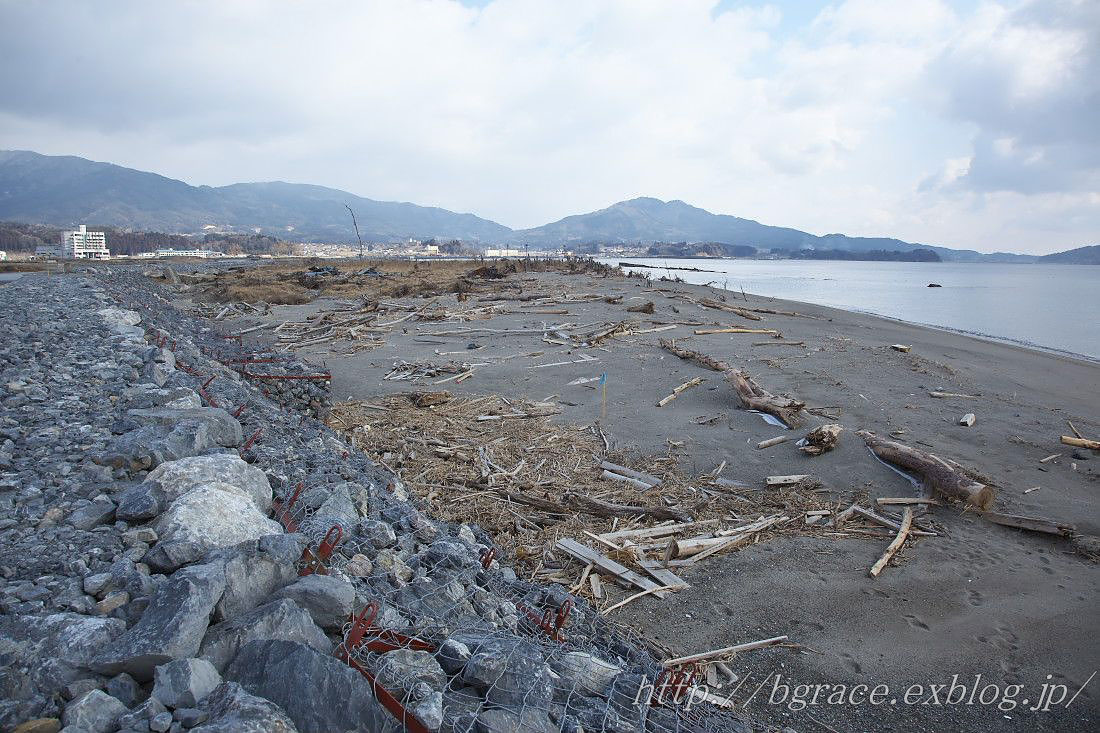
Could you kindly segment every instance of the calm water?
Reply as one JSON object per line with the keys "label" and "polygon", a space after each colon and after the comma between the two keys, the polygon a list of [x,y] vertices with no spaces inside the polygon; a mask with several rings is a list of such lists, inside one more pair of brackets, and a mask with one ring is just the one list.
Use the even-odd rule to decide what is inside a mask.
{"label": "calm water", "polygon": [[[1100,359],[1100,266],[954,263],[904,263],[776,260],[685,260],[662,258],[601,258],[608,263],[626,261],[663,266],[696,267],[717,272],[647,270],[654,278],[668,274],[696,284],[709,283],[727,289],[871,313],[919,324],[930,325]],[[943,288],[927,288],[933,281]]]}

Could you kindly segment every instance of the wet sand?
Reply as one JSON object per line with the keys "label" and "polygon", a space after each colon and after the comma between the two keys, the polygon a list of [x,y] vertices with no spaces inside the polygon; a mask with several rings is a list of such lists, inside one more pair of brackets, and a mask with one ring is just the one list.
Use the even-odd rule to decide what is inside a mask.
{"label": "wet sand", "polygon": [[[1100,438],[1100,364],[849,312],[749,295],[747,305],[802,313],[815,318],[766,315],[760,323],[688,303],[676,295],[726,297],[731,305],[746,305],[740,296],[700,286],[619,278],[530,273],[508,277],[528,290],[625,296],[619,305],[598,301],[564,306],[570,313],[498,315],[486,321],[411,323],[387,335],[384,347],[340,357],[323,346],[298,352],[331,370],[333,399],[360,399],[417,388],[559,401],[562,423],[589,424],[598,419],[617,449],[640,457],[666,454],[669,440],[681,441],[679,468],[687,474],[704,473],[727,461],[723,476],[761,488],[767,475],[806,473],[818,479],[839,504],[861,497],[913,496],[918,489],[871,456],[854,430],[904,431],[903,440],[979,471],[997,486],[996,510],[1073,523],[1082,534],[1100,535],[1100,452],[1076,461],[1058,436],[1069,433],[1067,418],[1087,437]],[[693,587],[662,599],[642,598],[612,616],[684,654],[782,634],[805,646],[747,652],[732,665],[745,682],[733,699],[740,703],[762,685],[745,710],[758,719],[803,730],[1047,730],[1093,730],[1100,726],[1100,683],[1094,678],[1069,708],[1033,711],[1045,684],[1066,684],[1071,697],[1100,665],[1099,565],[1080,551],[1083,543],[1005,528],[944,505],[930,512],[941,535],[906,544],[897,563],[872,580],[867,573],[889,539],[781,538],[715,557],[682,573]],[[755,445],[784,431],[743,410],[722,378],[659,349],[658,338],[669,338],[748,371],[765,389],[836,410],[845,429],[837,449],[817,458],[806,457],[790,442],[759,451]],[[597,348],[576,349],[543,342],[542,326],[625,321],[648,327],[676,321],[772,328],[807,347],[751,345],[769,338],[758,334],[692,335],[692,326],[607,340]],[[787,684],[891,685],[884,704],[829,705],[823,692],[817,704],[798,711],[769,701],[777,672]],[[972,684],[979,673],[982,685],[1022,685],[1011,711],[980,703],[947,705],[945,689],[929,704],[905,704],[902,694],[912,684]],[[543,351],[476,368],[470,380],[442,385],[382,380],[397,361],[473,362]],[[268,320],[281,321],[333,307],[324,297],[306,305],[274,307]],[[531,334],[428,335],[463,328],[534,329]],[[662,409],[654,404],[678,385],[698,375],[706,380]],[[570,380],[607,374],[606,416],[597,383],[569,386]],[[980,399],[931,399],[931,389],[975,395]],[[627,313],[627,306],[653,301],[655,314]],[[577,360],[581,353],[599,360],[534,369],[536,365]],[[957,424],[967,411],[978,417],[972,428]],[[467,307],[449,294],[439,301],[455,308]],[[805,429],[832,421],[810,415]],[[913,346],[909,354],[890,349],[895,343]]]}

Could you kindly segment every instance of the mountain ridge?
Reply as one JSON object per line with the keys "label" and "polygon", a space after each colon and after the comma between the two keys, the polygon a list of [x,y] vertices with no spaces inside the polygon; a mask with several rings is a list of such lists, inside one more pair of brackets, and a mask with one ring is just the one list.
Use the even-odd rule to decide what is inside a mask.
{"label": "mountain ridge", "polygon": [[[354,208],[363,238],[370,241],[437,238],[489,244],[510,243],[550,249],[569,244],[580,250],[599,244],[709,243],[722,245],[728,256],[743,256],[748,247],[780,254],[803,249],[860,252],[907,252],[928,249],[947,261],[1035,262],[1041,257],[1001,252],[987,254],[885,237],[853,237],[841,234],[818,235],[726,214],[715,214],[678,199],[667,201],[643,196],[619,202],[593,212],[571,215],[538,227],[516,230],[473,214],[405,202],[379,201],[325,186],[277,181],[238,183],[217,187],[193,185],[158,174],[72,156],[49,156],[29,151],[0,150],[0,220],[69,227],[78,223],[179,234],[200,234],[209,231],[267,235],[293,241],[354,242],[355,233],[344,203]],[[1065,255],[1077,263],[1093,255],[1057,253],[1046,258]]]}

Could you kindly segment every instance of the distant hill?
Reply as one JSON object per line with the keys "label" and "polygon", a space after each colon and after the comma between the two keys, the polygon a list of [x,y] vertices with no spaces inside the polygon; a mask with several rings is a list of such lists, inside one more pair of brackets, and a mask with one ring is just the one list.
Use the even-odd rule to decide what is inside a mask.
{"label": "distant hill", "polygon": [[561,243],[576,242],[637,243],[643,244],[677,242],[715,242],[742,248],[751,247],[761,252],[787,252],[807,249],[858,252],[912,252],[918,250],[932,250],[944,261],[980,261],[1031,262],[1035,256],[1004,253],[984,254],[969,250],[958,250],[885,238],[850,237],[842,234],[815,235],[795,229],[765,225],[753,220],[726,215],[717,215],[679,200],[665,202],[655,198],[643,197],[620,202],[599,211],[571,216],[540,227],[515,232],[515,236],[524,242],[536,246],[551,247]]}
{"label": "distant hill", "polygon": [[410,237],[497,241],[511,232],[508,228],[473,215],[404,203],[376,201],[326,187],[278,182],[236,184],[222,187],[194,186],[155,174],[71,156],[46,156],[27,151],[0,151],[0,220],[67,226],[78,223],[174,233],[202,233],[207,226],[219,231],[263,234],[299,241],[355,241],[355,234],[345,203],[355,210],[364,240],[393,241]]}
{"label": "distant hill", "polygon": [[[554,249],[566,245],[579,252],[596,253],[601,244],[634,244],[649,247],[663,256],[753,256],[757,254],[792,256],[799,252],[877,253],[869,256],[880,260],[901,252],[911,256],[896,259],[926,259],[920,250],[932,250],[942,261],[1034,262],[1040,257],[999,252],[987,254],[885,238],[852,237],[841,234],[815,235],[791,228],[766,225],[754,220],[713,213],[678,200],[668,201],[645,197],[623,201],[598,211],[570,216],[539,227],[517,231],[475,215],[406,203],[376,201],[322,186],[276,182],[234,184],[220,187],[196,186],[155,174],[71,156],[47,156],[27,151],[0,151],[0,221],[64,227],[80,224],[123,231],[227,237],[258,237],[255,241],[233,242],[247,249],[263,245],[263,237],[292,241],[355,242],[355,233],[344,203],[354,208],[364,241],[391,242],[408,238],[450,240],[487,244],[524,244],[536,249]],[[1098,245],[1042,257],[1043,262],[1095,263]],[[6,233],[22,248],[36,235],[16,228]],[[147,242],[137,238],[127,245],[139,250]],[[846,256],[802,254],[806,257]]]}
{"label": "distant hill", "polygon": [[1042,263],[1056,263],[1075,264],[1100,265],[1100,245],[1091,245],[1039,257],[1038,261]]}

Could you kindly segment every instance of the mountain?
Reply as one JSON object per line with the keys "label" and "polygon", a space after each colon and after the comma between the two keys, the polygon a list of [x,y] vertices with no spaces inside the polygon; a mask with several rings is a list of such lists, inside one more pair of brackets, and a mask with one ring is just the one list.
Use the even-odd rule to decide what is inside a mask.
{"label": "mountain", "polygon": [[1084,264],[1091,265],[1100,265],[1100,245],[1091,245],[1043,256],[1038,258],[1038,262],[1045,263]]}
{"label": "mountain", "polygon": [[[958,250],[885,238],[850,237],[842,234],[814,235],[796,229],[766,225],[753,220],[727,215],[717,215],[679,200],[665,202],[655,198],[641,197],[617,203],[595,212],[571,216],[540,227],[515,232],[515,237],[531,245],[548,247],[561,243],[589,243],[719,242],[734,247],[753,247],[760,251],[839,250],[854,252],[911,252],[917,250],[933,250],[944,261],[980,261],[1027,262],[1035,260],[1034,256],[1003,253],[987,255],[970,250]],[[736,256],[732,250],[727,255]]]}
{"label": "mountain", "polygon": [[176,233],[202,233],[207,226],[217,230],[268,234],[287,239],[354,242],[355,234],[345,203],[355,210],[362,236],[368,241],[392,241],[410,237],[497,241],[511,233],[509,228],[477,216],[406,203],[376,201],[326,187],[278,182],[235,184],[223,187],[193,186],[164,176],[71,156],[46,156],[27,151],[0,151],[0,220],[67,226],[80,223]]}

